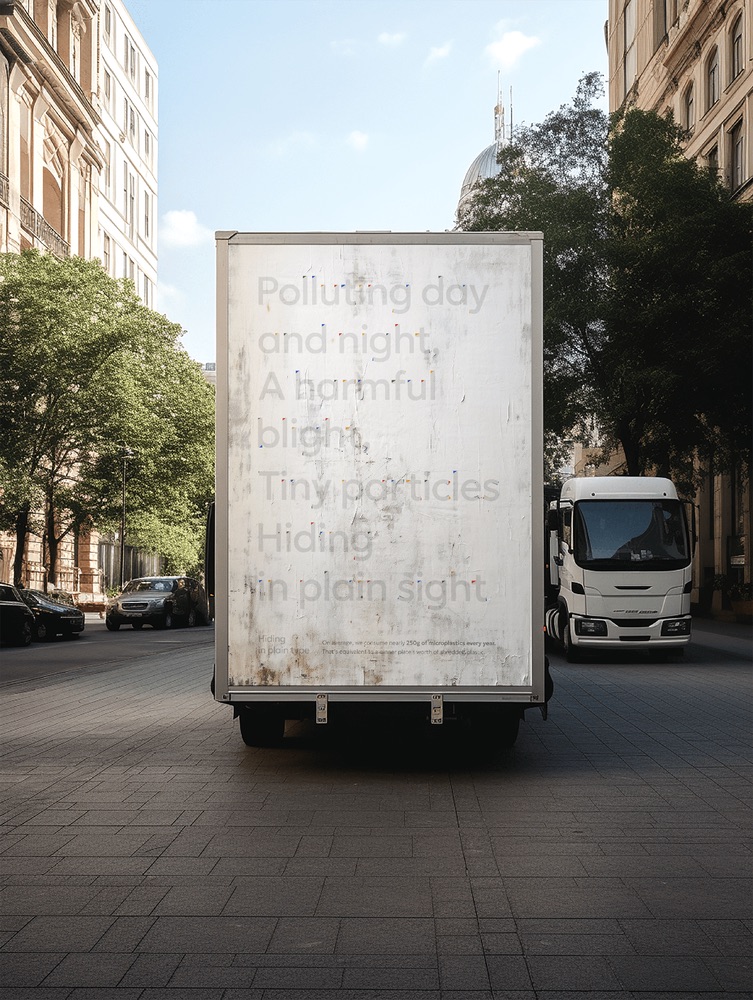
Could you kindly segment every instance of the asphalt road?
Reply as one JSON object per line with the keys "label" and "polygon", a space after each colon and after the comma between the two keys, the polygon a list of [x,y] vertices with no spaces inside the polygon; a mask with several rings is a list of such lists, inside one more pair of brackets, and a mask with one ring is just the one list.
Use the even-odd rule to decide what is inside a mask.
{"label": "asphalt road", "polygon": [[658,664],[637,657],[570,665],[551,655],[556,688],[548,721],[530,712],[515,748],[493,759],[477,756],[448,725],[401,738],[394,730],[334,735],[322,727],[292,725],[279,749],[245,748],[230,712],[209,697],[213,628],[109,633],[95,620],[80,639],[0,653],[0,1000],[356,1000],[558,1000],[582,996],[595,1000],[701,1000],[753,996],[750,789],[753,772],[750,630],[703,623],[683,661]]}
{"label": "asphalt road", "polygon": [[183,628],[163,631],[146,626],[140,631],[126,626],[115,632],[107,631],[104,620],[95,615],[87,615],[84,632],[76,637],[65,639],[59,636],[48,642],[34,642],[27,647],[0,646],[0,683],[18,680],[43,677],[82,668],[116,666],[124,661],[165,651],[179,651],[197,645],[213,646],[214,628],[203,626],[192,629]]}

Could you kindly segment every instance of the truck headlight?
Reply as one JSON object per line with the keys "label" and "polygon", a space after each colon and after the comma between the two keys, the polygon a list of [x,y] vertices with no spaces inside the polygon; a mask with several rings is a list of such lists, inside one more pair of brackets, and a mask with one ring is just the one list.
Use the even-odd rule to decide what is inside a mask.
{"label": "truck headlight", "polygon": [[575,633],[580,636],[607,636],[608,632],[606,621],[593,619],[579,619],[575,618]]}
{"label": "truck headlight", "polygon": [[661,636],[681,636],[690,635],[691,627],[691,619],[669,619],[662,623]]}

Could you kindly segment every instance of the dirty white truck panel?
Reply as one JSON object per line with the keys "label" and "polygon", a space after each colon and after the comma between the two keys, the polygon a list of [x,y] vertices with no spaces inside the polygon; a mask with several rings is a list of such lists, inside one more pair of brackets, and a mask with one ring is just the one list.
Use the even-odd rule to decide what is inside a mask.
{"label": "dirty white truck panel", "polygon": [[543,699],[541,480],[541,242],[539,234],[246,234],[218,233],[218,340],[217,695],[263,692],[393,693],[491,690],[499,697]]}

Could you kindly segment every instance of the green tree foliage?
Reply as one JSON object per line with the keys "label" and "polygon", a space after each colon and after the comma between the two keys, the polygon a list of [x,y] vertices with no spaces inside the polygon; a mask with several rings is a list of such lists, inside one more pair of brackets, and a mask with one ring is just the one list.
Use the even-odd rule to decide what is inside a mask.
{"label": "green tree foliage", "polygon": [[613,438],[621,442],[632,470],[655,469],[690,487],[696,458],[720,468],[747,461],[750,453],[751,417],[751,263],[753,206],[736,201],[713,172],[683,155],[684,133],[672,119],[636,109],[615,116],[612,124],[606,180],[612,199],[611,228],[608,252],[610,291],[606,316],[609,338],[601,363],[613,374],[609,425]]}
{"label": "green tree foliage", "polygon": [[44,531],[48,553],[50,583],[55,581],[56,552],[64,536],[90,523],[104,531],[119,524],[121,508],[121,441],[136,453],[128,466],[128,523],[136,529],[137,540],[176,563],[197,561],[201,541],[200,512],[213,491],[213,393],[198,368],[177,344],[181,329],[142,305],[131,282],[111,279],[97,262],[75,257],[64,259],[29,251],[0,256],[0,481],[0,523],[17,534],[15,580],[20,583],[25,538],[29,530]]}
{"label": "green tree foliage", "polygon": [[701,463],[713,457],[717,467],[747,458],[750,432],[750,385],[751,289],[750,284],[751,206],[736,202],[712,173],[683,156],[683,131],[669,118],[631,108],[610,120],[594,103],[603,90],[598,73],[583,77],[573,102],[546,117],[543,123],[517,130],[514,141],[501,149],[499,176],[482,183],[458,217],[459,229],[543,230],[544,242],[545,429],[549,439],[566,436],[594,421],[608,443],[622,445],[629,474],[659,471],[690,487]]}

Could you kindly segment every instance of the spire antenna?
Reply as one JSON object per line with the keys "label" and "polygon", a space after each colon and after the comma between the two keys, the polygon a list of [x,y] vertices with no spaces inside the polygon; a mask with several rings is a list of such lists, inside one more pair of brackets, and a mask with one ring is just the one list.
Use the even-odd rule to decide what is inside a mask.
{"label": "spire antenna", "polygon": [[500,71],[498,70],[497,102],[494,111],[495,133],[495,140],[498,151],[505,142],[505,112],[502,99],[500,77]]}
{"label": "spire antenna", "polygon": [[513,138],[513,89],[510,85],[510,142]]}

